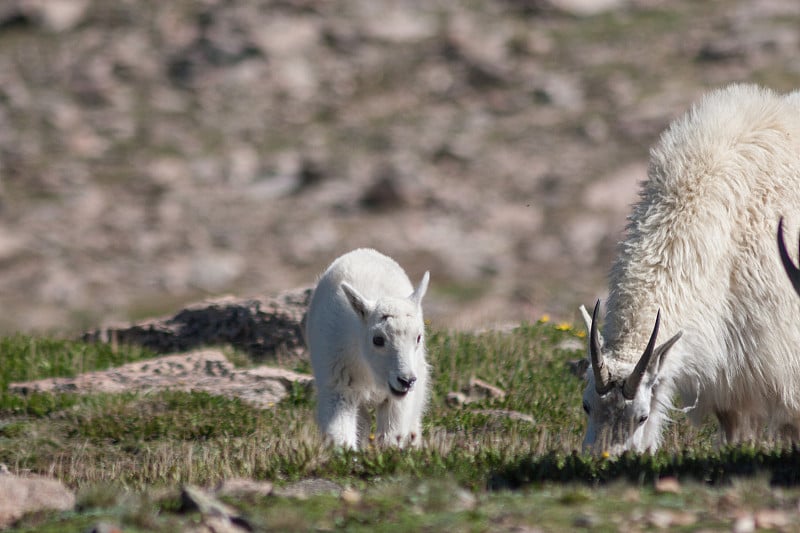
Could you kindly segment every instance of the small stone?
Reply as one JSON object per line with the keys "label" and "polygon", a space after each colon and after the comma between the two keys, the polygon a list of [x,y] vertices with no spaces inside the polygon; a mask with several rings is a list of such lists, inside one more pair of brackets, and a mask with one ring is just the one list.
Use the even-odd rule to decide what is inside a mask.
{"label": "small stone", "polygon": [[23,477],[10,474],[0,475],[0,529],[7,527],[24,515],[28,513],[47,510],[55,510],[62,511],[71,510],[75,504],[75,496],[59,480],[37,476]]}
{"label": "small stone", "polygon": [[753,514],[749,513],[743,513],[745,514],[740,514],[735,518],[732,529],[733,533],[750,533],[756,530],[756,522]]}
{"label": "small stone", "polygon": [[559,11],[576,16],[590,16],[619,9],[624,4],[623,0],[549,0],[548,4]]}
{"label": "small stone", "polygon": [[457,407],[462,406],[468,403],[468,399],[466,395],[460,392],[449,392],[446,397],[446,404],[451,407]]}
{"label": "small stone", "polygon": [[650,512],[647,516],[647,522],[654,527],[661,529],[665,529],[673,524],[673,515],[670,511],[658,509]]}
{"label": "small stone", "polygon": [[182,488],[181,493],[182,511],[197,511],[204,515],[230,517],[238,516],[238,511],[232,507],[218,500],[198,487],[187,485]]}
{"label": "small stone", "polygon": [[674,477],[664,477],[656,480],[654,488],[657,493],[664,493],[677,494],[681,492],[681,487],[679,481]]}
{"label": "small stone", "polygon": [[512,410],[502,409],[481,409],[474,412],[493,417],[506,418],[513,420],[517,420],[535,424],[535,419],[531,415]]}
{"label": "small stone", "polygon": [[362,494],[358,491],[354,489],[350,488],[345,488],[341,494],[341,498],[345,503],[353,505],[360,503],[362,500]]}
{"label": "small stone", "polygon": [[471,399],[504,399],[507,393],[503,390],[482,380],[473,377],[470,380],[468,385],[465,389],[465,391]]}
{"label": "small stone", "polygon": [[721,497],[718,502],[718,507],[720,511],[724,512],[728,512],[733,511],[741,507],[741,500],[738,494],[734,491],[729,491]]}
{"label": "small stone", "polygon": [[27,9],[36,17],[41,20],[42,24],[48,29],[55,32],[61,32],[70,30],[77,26],[85,18],[85,14],[89,5],[89,0],[34,0],[26,3]]}
{"label": "small stone", "polygon": [[374,183],[368,187],[362,196],[360,202],[366,208],[371,210],[378,211],[403,207],[408,205],[410,201],[410,194],[404,181],[395,168],[390,166],[381,169],[377,173]]}
{"label": "small stone", "polygon": [[304,500],[314,496],[329,494],[341,496],[343,490],[341,486],[331,481],[323,479],[312,478],[292,483],[282,487],[275,487],[273,490],[273,495],[283,497]]}
{"label": "small stone", "polygon": [[88,533],[123,533],[123,531],[118,525],[107,522],[98,522],[85,531]]}
{"label": "small stone", "polygon": [[241,495],[246,494],[260,496],[268,496],[272,493],[273,485],[270,481],[260,481],[243,478],[233,478],[225,480],[217,486],[215,493],[219,495]]}
{"label": "small stone", "polygon": [[575,527],[584,528],[595,528],[599,523],[599,519],[595,516],[590,514],[582,513],[575,517],[573,524]]}
{"label": "small stone", "polygon": [[640,500],[640,495],[639,491],[635,489],[630,488],[626,489],[622,496],[623,501],[630,503],[638,503]]}
{"label": "small stone", "polygon": [[678,526],[688,526],[692,525],[696,523],[698,518],[696,514],[691,512],[676,512],[672,514],[672,524]]}
{"label": "small stone", "polygon": [[772,529],[779,529],[788,526],[790,522],[789,516],[785,511],[770,509],[763,509],[755,512],[754,518],[757,528]]}

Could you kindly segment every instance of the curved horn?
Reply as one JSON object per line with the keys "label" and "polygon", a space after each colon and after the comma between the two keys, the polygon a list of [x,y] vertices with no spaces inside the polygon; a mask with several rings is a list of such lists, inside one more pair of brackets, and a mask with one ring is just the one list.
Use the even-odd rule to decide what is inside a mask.
{"label": "curved horn", "polygon": [[629,400],[633,399],[644,375],[650,363],[654,351],[660,323],[660,310],[658,310],[654,328],[646,348],[631,374],[625,381],[623,387],[623,394],[624,398]]}
{"label": "curved horn", "polygon": [[598,320],[598,312],[600,304],[600,300],[598,299],[594,308],[592,318],[589,341],[591,362],[595,380],[595,384],[598,394],[602,395],[608,392],[612,387],[609,372],[602,355],[601,350],[597,326]]}
{"label": "curved horn", "polygon": [[783,221],[783,217],[781,217],[778,226],[777,239],[779,251],[782,263],[796,292],[800,295],[800,268],[796,267],[793,262],[787,251],[784,240]]}

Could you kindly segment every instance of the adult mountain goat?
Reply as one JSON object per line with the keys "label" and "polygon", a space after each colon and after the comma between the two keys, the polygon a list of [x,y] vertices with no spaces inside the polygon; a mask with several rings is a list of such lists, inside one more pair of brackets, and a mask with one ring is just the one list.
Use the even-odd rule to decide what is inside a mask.
{"label": "adult mountain goat", "polygon": [[[794,264],[786,248],[783,237],[783,219],[781,219],[778,226],[778,247],[781,260],[796,292],[800,295],[800,268]],[[800,254],[800,250],[799,248],[798,254]]]}
{"label": "adult mountain goat", "polygon": [[755,439],[758,435],[800,437],[800,304],[774,247],[779,214],[800,212],[800,91],[785,96],[751,85],[734,85],[711,93],[665,131],[652,151],[648,174],[627,225],[627,234],[611,272],[605,321],[601,337],[598,331],[598,303],[591,318],[582,308],[589,332],[589,370],[582,404],[589,417],[583,449],[614,454],[627,450],[657,450],[674,396],[678,395],[692,420],[697,423],[709,415],[715,415],[728,442]]}
{"label": "adult mountain goat", "polygon": [[322,275],[313,294],[306,319],[305,335],[311,358],[318,398],[317,420],[322,431],[336,445],[357,448],[365,443],[370,430],[369,406],[377,406],[377,438],[379,442],[402,445],[407,443],[418,444],[421,439],[421,419],[427,401],[429,372],[426,360],[424,321],[421,303],[428,287],[429,275],[427,271],[415,290],[405,272],[394,260],[371,249],[356,249],[336,259]]}

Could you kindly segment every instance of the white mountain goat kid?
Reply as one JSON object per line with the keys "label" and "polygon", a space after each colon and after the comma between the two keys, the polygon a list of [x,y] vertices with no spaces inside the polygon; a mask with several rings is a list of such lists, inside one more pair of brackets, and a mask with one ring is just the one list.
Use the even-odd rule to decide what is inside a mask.
{"label": "white mountain goat kid", "polygon": [[[712,414],[718,419],[726,442],[756,439],[760,435],[800,439],[800,303],[775,251],[776,226],[781,214],[800,211],[800,91],[785,96],[751,85],[733,85],[709,94],[683,117],[673,122],[652,150],[648,174],[627,225],[627,234],[611,272],[603,336],[598,333],[598,306],[591,317],[582,309],[589,331],[589,370],[582,402],[589,419],[583,447],[593,453],[656,450],[661,442],[663,428],[676,393],[695,424]],[[659,329],[667,340],[658,346]]]}
{"label": "white mountain goat kid", "polygon": [[425,273],[418,287],[414,289],[405,272],[394,260],[372,249],[356,249],[336,259],[322,275],[314,292],[307,315],[305,329],[306,342],[310,352],[318,398],[317,418],[321,431],[336,445],[354,448],[365,445],[371,423],[368,408],[375,405],[377,412],[377,441],[388,444],[418,444],[421,439],[421,419],[427,402],[429,369],[426,361],[425,334],[421,302],[428,288],[429,272]]}

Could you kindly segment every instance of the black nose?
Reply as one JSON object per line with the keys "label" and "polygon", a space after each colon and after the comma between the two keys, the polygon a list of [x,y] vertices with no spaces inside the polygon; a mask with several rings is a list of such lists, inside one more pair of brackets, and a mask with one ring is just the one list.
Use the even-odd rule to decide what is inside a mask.
{"label": "black nose", "polygon": [[398,383],[407,390],[411,388],[415,382],[417,378],[413,376],[408,378],[398,377],[397,379]]}

